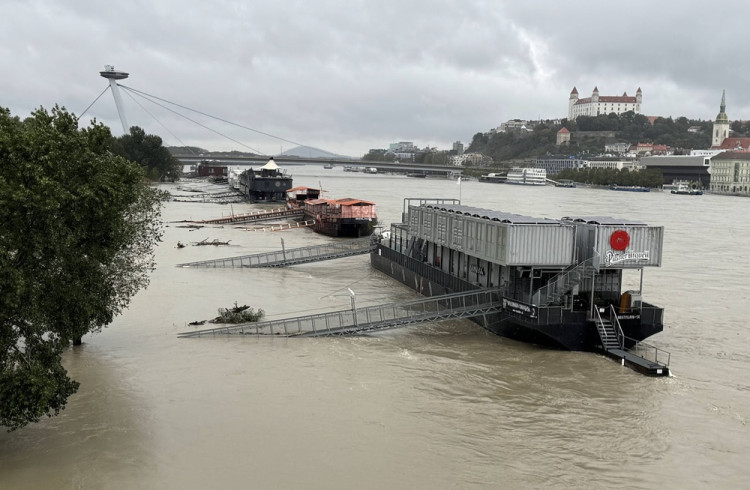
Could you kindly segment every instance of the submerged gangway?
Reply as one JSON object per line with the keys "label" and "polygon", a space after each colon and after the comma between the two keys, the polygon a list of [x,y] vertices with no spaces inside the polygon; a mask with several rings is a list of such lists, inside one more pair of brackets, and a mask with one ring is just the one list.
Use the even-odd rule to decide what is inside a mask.
{"label": "submerged gangway", "polygon": [[245,267],[250,268],[277,267],[328,260],[369,253],[375,248],[376,242],[370,237],[350,240],[344,240],[337,242],[291,249],[233,257],[178,264],[179,267],[233,268]]}
{"label": "submerged gangway", "polygon": [[418,299],[408,302],[371,306],[270,321],[240,324],[180,333],[179,337],[195,337],[211,335],[272,335],[290,337],[314,337],[358,334],[419,323],[461,318],[471,318],[501,311],[502,303],[499,289],[482,289],[472,291]]}
{"label": "submerged gangway", "polygon": [[287,209],[282,208],[274,210],[260,211],[251,213],[239,214],[234,214],[225,217],[191,221],[191,223],[210,224],[215,224],[246,223],[281,218],[297,218],[303,216],[303,209]]}

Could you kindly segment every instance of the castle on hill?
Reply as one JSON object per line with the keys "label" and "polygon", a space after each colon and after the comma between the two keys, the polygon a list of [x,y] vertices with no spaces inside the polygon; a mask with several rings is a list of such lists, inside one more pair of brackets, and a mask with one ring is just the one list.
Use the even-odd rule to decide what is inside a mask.
{"label": "castle on hill", "polygon": [[635,96],[628,96],[626,92],[621,96],[601,96],[597,87],[594,88],[591,97],[585,98],[579,98],[579,94],[575,86],[570,93],[569,104],[568,120],[574,120],[581,116],[597,116],[601,114],[608,114],[612,113],[621,114],[631,111],[637,114],[641,114],[642,94],[640,86],[637,90]]}

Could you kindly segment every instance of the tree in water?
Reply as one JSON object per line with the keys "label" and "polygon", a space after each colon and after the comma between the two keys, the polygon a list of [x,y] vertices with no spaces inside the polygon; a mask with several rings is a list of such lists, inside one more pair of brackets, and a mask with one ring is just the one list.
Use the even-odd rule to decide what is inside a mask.
{"label": "tree in water", "polygon": [[75,116],[56,106],[51,112],[41,108],[22,121],[0,106],[0,424],[13,430],[61,411],[80,384],[69,378],[61,362],[61,353],[72,343],[79,343],[84,334],[99,331],[127,306],[136,292],[148,285],[150,273],[154,268],[153,252],[162,234],[160,219],[162,194],[148,184],[139,165],[111,152],[112,136],[108,128],[95,122],[81,130]]}

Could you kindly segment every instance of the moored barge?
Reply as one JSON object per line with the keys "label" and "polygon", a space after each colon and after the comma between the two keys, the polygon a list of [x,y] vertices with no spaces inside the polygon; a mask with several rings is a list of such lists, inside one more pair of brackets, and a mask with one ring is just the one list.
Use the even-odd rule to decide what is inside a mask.
{"label": "moored barge", "polygon": [[[630,220],[605,217],[564,217],[560,219],[536,218],[462,205],[456,200],[405,199],[402,223],[392,224],[389,237],[382,240],[371,255],[372,266],[427,296],[486,288],[499,289],[503,304],[502,312],[473,320],[498,335],[546,346],[570,350],[615,353],[626,362],[626,351],[647,338],[663,330],[663,308],[644,301],[642,292],[644,269],[661,266],[664,228]],[[641,366],[646,374],[664,375],[669,371],[664,363]],[[627,290],[623,276],[627,274],[639,275],[639,290]]]}
{"label": "moored barge", "polygon": [[287,192],[292,186],[293,179],[283,170],[279,168],[272,156],[268,162],[257,170],[251,168],[243,172],[239,176],[239,189],[252,202],[281,202],[285,201]]}
{"label": "moored barge", "polygon": [[300,186],[287,190],[287,203],[290,208],[303,208],[304,220],[313,220],[312,231],[335,237],[349,237],[358,238],[372,235],[377,222],[376,204],[372,202],[353,198],[330,199],[320,198],[321,189]]}

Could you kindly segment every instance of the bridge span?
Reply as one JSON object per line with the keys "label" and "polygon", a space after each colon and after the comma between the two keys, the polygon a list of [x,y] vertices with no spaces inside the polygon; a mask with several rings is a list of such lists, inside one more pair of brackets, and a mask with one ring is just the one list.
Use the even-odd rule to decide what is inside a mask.
{"label": "bridge span", "polygon": [[[404,172],[421,172],[448,175],[461,175],[464,170],[460,167],[441,165],[426,165],[408,162],[366,161],[355,159],[330,159],[287,157],[273,157],[275,162],[280,165],[331,165],[336,168],[343,167],[377,168],[381,172],[385,171]],[[251,157],[247,156],[220,156],[216,157],[204,156],[177,156],[178,160],[185,165],[200,164],[215,167],[222,166],[244,167],[258,167],[267,164],[269,157],[264,156]]]}

